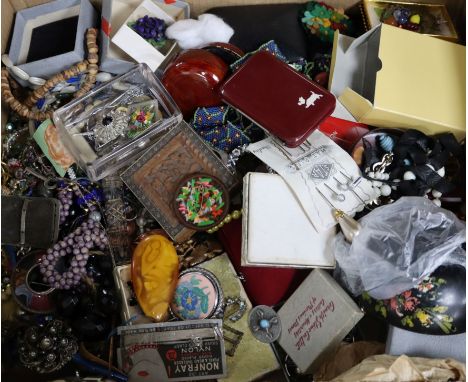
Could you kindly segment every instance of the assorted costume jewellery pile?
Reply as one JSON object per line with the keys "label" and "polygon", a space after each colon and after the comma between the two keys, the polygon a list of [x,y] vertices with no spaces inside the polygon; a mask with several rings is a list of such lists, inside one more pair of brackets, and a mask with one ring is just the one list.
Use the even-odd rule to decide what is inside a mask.
{"label": "assorted costume jewellery pile", "polygon": [[[2,95],[9,114],[2,135],[2,345],[12,350],[2,361],[11,380],[40,373],[62,378],[72,376],[121,381],[174,381],[217,379],[246,382],[281,368],[288,381],[311,380],[329,350],[341,344],[365,338],[357,327],[361,318],[376,316],[397,327],[423,334],[457,334],[465,331],[465,295],[459,282],[464,274],[464,144],[455,128],[433,134],[406,121],[389,129],[357,122],[336,97],[340,95],[325,89],[333,61],[331,45],[335,31],[353,35],[356,22],[340,10],[312,0],[299,9],[297,27],[311,35],[322,48],[309,57],[289,59],[273,39],[250,52],[228,43],[234,31],[216,15],[201,15],[197,21],[188,19],[186,2],[143,2],[117,26],[107,21],[106,6],[116,6],[117,1],[103,1],[102,39],[98,40],[95,25],[88,25],[77,38],[87,50],[77,49],[78,62],[53,75],[41,74],[42,59],[30,66],[20,63],[13,51],[2,56]],[[385,9],[384,22],[409,30],[419,30],[420,16],[399,5]],[[120,59],[110,58],[111,41],[130,55]],[[207,25],[220,25],[225,28],[210,36]],[[97,12],[89,3],[79,12]],[[48,7],[36,6],[33,12],[49,12]],[[59,8],[65,0],[55,0],[50,5]],[[443,299],[444,293],[453,297],[450,303]]]}

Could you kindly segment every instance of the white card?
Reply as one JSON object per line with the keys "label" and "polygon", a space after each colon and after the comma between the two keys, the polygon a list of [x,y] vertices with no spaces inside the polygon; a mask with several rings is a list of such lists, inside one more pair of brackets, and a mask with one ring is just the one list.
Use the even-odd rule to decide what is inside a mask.
{"label": "white card", "polygon": [[318,233],[308,219],[299,202],[284,180],[278,174],[256,173],[248,173],[244,178],[244,182],[242,258],[246,266],[272,266],[332,268],[336,265],[332,249],[332,240],[336,232],[334,227],[323,232]]}
{"label": "white card", "polygon": [[[350,155],[320,131],[316,130],[309,137],[299,148],[292,149],[281,146],[274,138],[270,137],[248,146],[248,150],[281,175],[292,190],[301,204],[309,219],[317,231],[327,230],[337,224],[333,213],[333,209],[339,209],[351,215],[363,206],[363,201],[372,200],[377,197],[371,183],[362,177],[359,168]],[[339,183],[346,184],[351,178],[353,182],[352,191],[338,188]]]}

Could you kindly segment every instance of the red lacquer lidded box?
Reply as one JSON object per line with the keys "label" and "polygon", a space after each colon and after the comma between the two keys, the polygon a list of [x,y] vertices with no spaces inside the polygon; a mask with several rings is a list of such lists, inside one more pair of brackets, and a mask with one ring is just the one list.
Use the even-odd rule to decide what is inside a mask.
{"label": "red lacquer lidded box", "polygon": [[261,127],[284,142],[289,147],[298,147],[317,128],[322,121],[334,111],[336,100],[332,94],[269,53],[265,52],[259,52],[254,55],[226,81],[220,90],[222,100],[234,107]]}

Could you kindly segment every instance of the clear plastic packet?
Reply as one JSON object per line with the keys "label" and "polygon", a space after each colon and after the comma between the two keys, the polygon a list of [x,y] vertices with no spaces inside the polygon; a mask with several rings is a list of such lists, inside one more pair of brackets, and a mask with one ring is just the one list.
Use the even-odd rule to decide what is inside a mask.
{"label": "clear plastic packet", "polygon": [[443,264],[457,264],[465,266],[466,255],[462,245],[465,241],[466,231],[465,223],[459,220],[452,212],[438,207],[425,197],[403,197],[394,203],[377,208],[361,219],[362,230],[351,244],[347,243],[341,233],[335,237],[334,251],[337,262],[335,276],[354,296],[366,291],[375,299],[387,299],[412,288]]}

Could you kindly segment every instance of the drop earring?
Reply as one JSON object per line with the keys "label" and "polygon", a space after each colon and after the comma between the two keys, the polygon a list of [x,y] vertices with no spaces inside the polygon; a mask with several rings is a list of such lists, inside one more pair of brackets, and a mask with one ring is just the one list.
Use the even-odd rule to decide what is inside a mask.
{"label": "drop earring", "polygon": [[[362,206],[356,209],[357,212],[361,212],[365,207],[367,203],[365,200],[363,200],[353,188],[349,187],[349,183],[343,184],[345,183],[342,183],[335,177],[332,178],[337,182],[337,186],[340,190],[340,185],[342,186],[346,186],[346,190],[352,192],[357,199],[362,203]],[[364,194],[368,195],[367,193]]]}
{"label": "drop earring", "polygon": [[[339,184],[336,186],[344,191],[350,190],[349,191],[353,192],[356,197],[365,204],[367,204],[371,202],[371,196],[366,192],[360,188],[358,187],[357,183],[358,179],[362,179],[361,177],[355,180],[354,180],[346,174],[344,172],[340,171],[341,175],[345,178],[347,179],[346,183],[341,183],[335,176],[334,178],[337,183]],[[367,202],[362,199],[357,193],[354,188],[359,188],[359,190],[367,197]],[[354,187],[352,186],[355,185]]]}
{"label": "drop earring", "polygon": [[339,181],[335,176],[334,179],[337,183],[337,188],[342,191],[348,191],[352,190],[351,184],[352,186],[353,182],[353,179],[348,176],[341,171],[339,172],[347,179],[346,183],[343,183]]}
{"label": "drop earring", "polygon": [[344,202],[346,198],[344,194],[343,193],[339,193],[332,189],[328,184],[324,183],[324,186],[328,188],[332,193],[333,197],[336,201],[343,202]]}
{"label": "drop earring", "polygon": [[322,197],[332,208],[334,216],[340,226],[341,229],[345,238],[348,242],[352,242],[355,237],[359,234],[361,229],[361,225],[357,221],[341,210],[336,208],[323,194],[318,188],[317,191]]}

